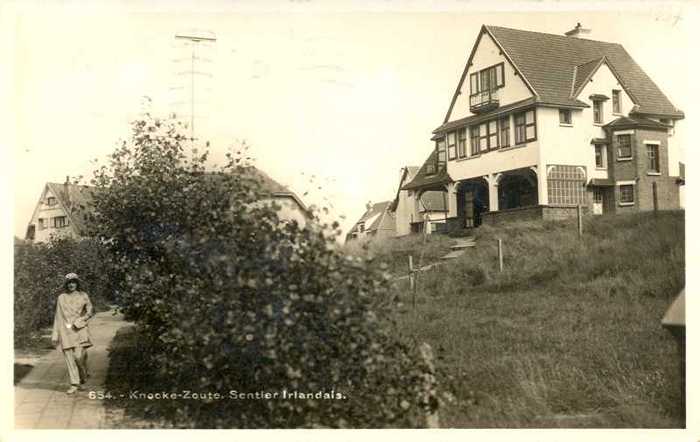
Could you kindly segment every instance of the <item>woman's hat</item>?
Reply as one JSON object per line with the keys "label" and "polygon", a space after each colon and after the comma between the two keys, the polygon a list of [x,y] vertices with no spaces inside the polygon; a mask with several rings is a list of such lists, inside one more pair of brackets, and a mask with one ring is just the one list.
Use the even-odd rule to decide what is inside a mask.
{"label": "woman's hat", "polygon": [[65,276],[66,281],[73,280],[79,280],[79,278],[77,274],[75,273],[70,273],[66,275]]}

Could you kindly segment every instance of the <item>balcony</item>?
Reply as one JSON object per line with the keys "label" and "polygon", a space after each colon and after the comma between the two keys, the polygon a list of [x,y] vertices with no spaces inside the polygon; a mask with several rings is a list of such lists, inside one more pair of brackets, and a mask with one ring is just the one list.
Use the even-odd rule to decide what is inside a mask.
{"label": "balcony", "polygon": [[470,111],[476,114],[490,111],[497,108],[499,105],[498,89],[488,90],[480,92],[470,96]]}

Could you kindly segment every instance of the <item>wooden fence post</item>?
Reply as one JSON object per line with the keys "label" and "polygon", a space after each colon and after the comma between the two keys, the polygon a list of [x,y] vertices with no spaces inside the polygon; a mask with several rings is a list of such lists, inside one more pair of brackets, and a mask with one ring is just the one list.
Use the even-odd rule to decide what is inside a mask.
{"label": "wooden fence post", "polygon": [[582,205],[577,205],[577,221],[578,237],[581,238],[583,234],[582,210]]}
{"label": "wooden fence post", "polygon": [[500,238],[497,240],[498,246],[498,250],[499,268],[499,272],[503,272],[504,265],[503,264],[503,254],[502,241]]}
{"label": "wooden fence post", "polygon": [[415,271],[413,265],[413,259],[412,255],[409,255],[409,286],[412,296],[412,306],[415,311],[416,305],[416,290]]}

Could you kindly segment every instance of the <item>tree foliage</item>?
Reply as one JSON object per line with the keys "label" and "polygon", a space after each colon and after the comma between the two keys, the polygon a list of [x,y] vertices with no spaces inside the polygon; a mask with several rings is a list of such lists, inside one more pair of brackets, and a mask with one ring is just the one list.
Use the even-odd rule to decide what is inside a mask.
{"label": "tree foliage", "polygon": [[[156,404],[162,418],[183,427],[408,427],[424,425],[424,415],[438,406],[430,356],[402,345],[389,331],[376,301],[388,295],[389,277],[367,260],[347,257],[338,251],[334,241],[337,227],[311,223],[306,228],[279,219],[274,204],[262,204],[268,196],[243,159],[244,152],[230,152],[224,165],[207,168],[207,152],[187,151],[182,128],[173,120],[157,120],[148,115],[132,124],[132,139],[118,146],[107,165],[96,171],[92,182],[96,187],[93,235],[108,244],[119,306],[144,330],[139,345],[147,355],[158,389],[224,394],[224,400],[179,400]],[[334,399],[232,400],[227,396],[229,392],[272,392],[335,393]]]}
{"label": "tree foliage", "polygon": [[76,271],[81,278],[82,289],[89,294],[93,303],[100,308],[110,301],[112,294],[111,280],[108,275],[107,252],[98,241],[91,239],[78,240],[67,237],[52,237],[49,242],[36,244],[28,243],[14,246],[14,341],[16,346],[22,346],[32,335],[43,327],[51,326],[54,316],[56,299],[63,290],[65,274]]}

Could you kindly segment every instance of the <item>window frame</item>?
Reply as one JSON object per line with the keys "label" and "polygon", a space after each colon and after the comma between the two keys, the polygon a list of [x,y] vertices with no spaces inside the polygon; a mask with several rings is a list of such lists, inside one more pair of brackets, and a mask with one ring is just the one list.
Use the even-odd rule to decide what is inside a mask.
{"label": "window frame", "polygon": [[602,125],[604,121],[604,100],[600,100],[596,99],[597,100],[593,100],[593,123],[597,125]]}
{"label": "window frame", "polygon": [[49,206],[53,206],[57,205],[57,200],[55,196],[48,196],[47,199],[46,204]]}
{"label": "window frame", "polygon": [[613,89],[612,92],[612,113],[616,115],[620,115],[622,113],[621,108],[621,90],[617,89]]}
{"label": "window frame", "polygon": [[[511,116],[509,113],[508,115],[504,116],[498,118],[499,147],[502,148],[510,147],[510,130],[511,126],[510,122]],[[507,122],[504,126],[503,122]],[[503,139],[505,134],[505,140]]]}
{"label": "window frame", "polygon": [[[561,108],[559,110],[559,125],[562,126],[573,126],[572,112],[571,109]],[[562,121],[562,115],[568,115],[567,121]]]}
{"label": "window frame", "polygon": [[[493,91],[505,86],[505,79],[504,62],[502,62],[492,65],[470,74],[470,97],[474,96],[487,90]],[[488,89],[485,89],[483,79],[488,79],[489,85]],[[500,72],[500,82],[499,79],[499,70]],[[492,87],[492,79],[494,84]]]}
{"label": "window frame", "polygon": [[447,134],[447,161],[453,160],[457,158],[457,131],[452,131]]}
{"label": "window frame", "polygon": [[[537,122],[536,109],[532,108],[519,112],[513,114],[514,128],[515,129],[514,136],[514,142],[516,146],[528,143],[529,142],[537,140]],[[533,127],[533,136],[530,138],[527,137],[527,130],[529,127]],[[527,113],[532,112],[533,117],[532,119],[532,123],[527,123]],[[522,116],[522,124],[518,124],[518,117]],[[519,129],[522,129],[522,140],[519,136]]]}
{"label": "window frame", "polygon": [[[627,133],[625,134],[615,134],[616,140],[616,157],[617,161],[628,161],[633,159],[633,147],[632,134]],[[625,138],[629,140],[629,144],[624,146],[629,147],[629,156],[621,156],[621,149],[624,145],[621,142],[622,137],[627,137]]]}
{"label": "window frame", "polygon": [[[500,136],[499,132],[498,119],[493,119],[486,122],[487,130],[487,142],[489,150],[493,150],[498,149],[500,144],[499,141],[499,136]],[[492,139],[495,139],[495,143],[492,144]],[[492,126],[493,128],[493,132],[491,132]]]}
{"label": "window frame", "polygon": [[[595,161],[594,161],[596,169],[607,169],[607,153],[606,144],[602,143],[595,143],[594,146],[594,153]],[[598,157],[599,159],[598,152],[600,148],[600,153],[601,165],[598,164]]]}
{"label": "window frame", "polygon": [[[68,226],[68,221],[67,216],[63,215],[64,216],[57,216],[50,219],[53,221],[53,228],[64,228]],[[62,220],[62,222],[59,226],[59,220]]]}
{"label": "window frame", "polygon": [[[654,175],[661,175],[660,152],[660,145],[655,143],[645,143],[645,147],[647,158],[647,174]],[[656,168],[654,170],[652,162],[656,162],[655,163]],[[654,158],[649,154],[653,151],[654,153]],[[649,149],[652,148],[652,151]]]}
{"label": "window frame", "polygon": [[[619,206],[631,206],[635,204],[635,187],[633,183],[618,183],[619,201]],[[623,187],[631,189],[630,196],[631,194],[631,200],[623,200],[623,195],[627,194],[623,191]]]}
{"label": "window frame", "polygon": [[474,125],[469,127],[470,135],[470,150],[471,156],[477,156],[480,154],[479,145],[479,125]]}
{"label": "window frame", "polygon": [[447,160],[446,140],[444,136],[443,138],[436,140],[436,149],[437,153],[436,158],[436,172],[441,170],[441,165],[446,164]]}
{"label": "window frame", "polygon": [[468,127],[462,127],[457,132],[457,157],[461,159],[462,158],[467,158],[468,154],[468,149],[467,145],[468,143],[468,135],[467,137]]}

